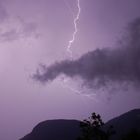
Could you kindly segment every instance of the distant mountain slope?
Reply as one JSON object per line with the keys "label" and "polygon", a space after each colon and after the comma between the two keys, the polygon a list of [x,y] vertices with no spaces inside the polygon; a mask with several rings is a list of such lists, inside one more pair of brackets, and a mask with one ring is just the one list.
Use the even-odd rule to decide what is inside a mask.
{"label": "distant mountain slope", "polygon": [[131,131],[135,130],[139,131],[140,134],[140,109],[134,109],[136,110],[132,110],[128,112],[113,119],[107,122],[104,127],[105,127],[105,129],[109,127],[111,125],[113,126],[115,131],[116,131],[116,134],[114,135],[112,135],[111,140],[120,140],[121,137],[125,135]]}
{"label": "distant mountain slope", "polygon": [[[39,123],[35,128],[34,128],[32,132],[21,139],[19,140],[76,140],[76,139],[80,134],[80,126],[79,128],[80,121],[74,120],[50,120]],[[107,130],[107,128],[111,125],[113,125],[116,132],[116,134],[111,137],[111,140],[121,140],[121,138],[124,134],[125,135],[130,132],[130,131],[135,129],[139,131],[140,134],[140,109],[135,109],[117,117],[109,121],[105,124],[103,129]]]}
{"label": "distant mountain slope", "polygon": [[80,137],[80,133],[79,124],[80,122],[76,120],[47,120],[49,121],[45,121],[40,123],[34,128],[32,132],[20,140],[75,140],[79,135]]}

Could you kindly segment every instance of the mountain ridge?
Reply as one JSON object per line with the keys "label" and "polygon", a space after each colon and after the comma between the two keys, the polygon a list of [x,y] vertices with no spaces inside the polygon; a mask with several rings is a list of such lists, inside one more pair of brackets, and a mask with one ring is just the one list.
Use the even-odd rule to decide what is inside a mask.
{"label": "mountain ridge", "polygon": [[[29,134],[20,139],[21,140],[74,140],[81,135],[80,122],[82,121],[76,120],[58,119],[54,120],[48,120],[41,122],[33,128],[32,132]],[[121,140],[122,137],[126,135],[133,130],[137,130],[140,134],[140,109],[133,109],[108,121],[107,121],[103,127],[103,129],[106,131],[112,124],[114,131],[115,129],[116,134],[111,136],[110,139],[111,140]]]}

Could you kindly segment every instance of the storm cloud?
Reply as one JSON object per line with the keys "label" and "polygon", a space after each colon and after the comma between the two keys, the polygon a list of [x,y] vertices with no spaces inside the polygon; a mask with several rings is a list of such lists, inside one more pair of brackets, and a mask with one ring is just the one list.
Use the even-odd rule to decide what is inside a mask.
{"label": "storm cloud", "polygon": [[109,82],[107,81],[118,82],[125,82],[140,83],[140,18],[137,18],[127,26],[127,33],[124,38],[120,41],[122,43],[118,43],[118,46],[114,48],[112,47],[101,49],[97,49],[93,51],[87,53],[80,57],[79,59],[75,60],[66,60],[58,62],[55,63],[47,67],[46,66],[42,66],[44,71],[40,72],[39,71],[32,77],[37,80],[44,83],[47,82],[51,81],[55,79],[60,75],[64,75],[68,77],[73,78],[77,77],[80,78],[87,83],[91,83],[95,81],[96,81],[96,84],[104,84]]}

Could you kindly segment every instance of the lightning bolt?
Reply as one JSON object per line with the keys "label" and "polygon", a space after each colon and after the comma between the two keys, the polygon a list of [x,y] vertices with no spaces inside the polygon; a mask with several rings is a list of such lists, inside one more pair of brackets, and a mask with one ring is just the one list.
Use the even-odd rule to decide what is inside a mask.
{"label": "lightning bolt", "polygon": [[78,21],[80,16],[81,10],[80,4],[80,0],[77,0],[77,5],[78,11],[76,17],[75,17],[73,22],[74,26],[74,31],[72,35],[72,39],[70,40],[69,40],[67,48],[67,52],[69,53],[71,58],[73,58],[73,56],[72,52],[71,47],[75,40],[75,37],[78,31],[77,24]]}
{"label": "lightning bolt", "polygon": [[64,84],[62,84],[62,87],[66,88],[73,92],[73,93],[78,95],[79,96],[85,97],[83,98],[86,102],[86,98],[87,98],[93,101],[98,102],[99,102],[97,98],[96,99],[96,94],[91,94],[93,95],[88,94],[84,94],[84,92],[80,90],[76,89],[71,86],[70,86],[68,82],[69,82],[69,79],[68,79],[64,77],[62,77],[62,79],[60,80],[62,80]]}
{"label": "lightning bolt", "polygon": [[[77,23],[79,19],[81,11],[80,2],[80,0],[76,0],[78,11],[75,17],[73,13],[73,12],[68,4],[68,2],[67,4],[65,0],[64,1],[65,3],[68,8],[72,14],[74,18],[73,23],[74,27],[74,31],[72,35],[72,40],[71,38],[68,42],[68,45],[66,49],[66,51],[70,54],[70,58],[73,59],[73,54],[71,48],[73,43],[74,43],[76,35],[78,31]],[[62,80],[64,84],[63,83],[63,87],[66,87],[67,88],[78,95],[81,95],[79,96],[83,95],[83,96],[93,100],[95,100],[95,98],[87,94],[82,94],[82,91],[80,91],[72,87],[68,84],[69,79],[68,79],[64,77],[63,76]]]}

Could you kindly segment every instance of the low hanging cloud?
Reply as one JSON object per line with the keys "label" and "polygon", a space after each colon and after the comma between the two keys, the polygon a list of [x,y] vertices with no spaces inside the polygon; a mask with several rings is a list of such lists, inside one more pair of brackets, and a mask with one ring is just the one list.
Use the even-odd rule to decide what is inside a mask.
{"label": "low hanging cloud", "polygon": [[140,18],[139,18],[130,23],[127,29],[127,35],[123,41],[114,49],[111,48],[97,49],[93,51],[87,53],[80,57],[79,59],[75,60],[66,60],[58,62],[55,63],[47,67],[46,66],[42,66],[43,68],[43,72],[37,72],[33,77],[34,79],[44,83],[47,82],[52,81],[62,74],[63,74],[68,77],[73,78],[78,77],[80,78],[87,83],[87,84],[96,81],[97,86],[98,84],[102,85],[108,83],[109,81],[122,83],[123,82],[130,82],[140,84]]}
{"label": "low hanging cloud", "polygon": [[9,42],[21,39],[29,38],[31,37],[35,38],[39,37],[39,32],[38,34],[37,28],[38,28],[36,23],[34,22],[32,22],[24,21],[25,20],[21,17],[11,17],[9,16],[7,20],[7,21],[2,24],[0,24],[0,42]]}

